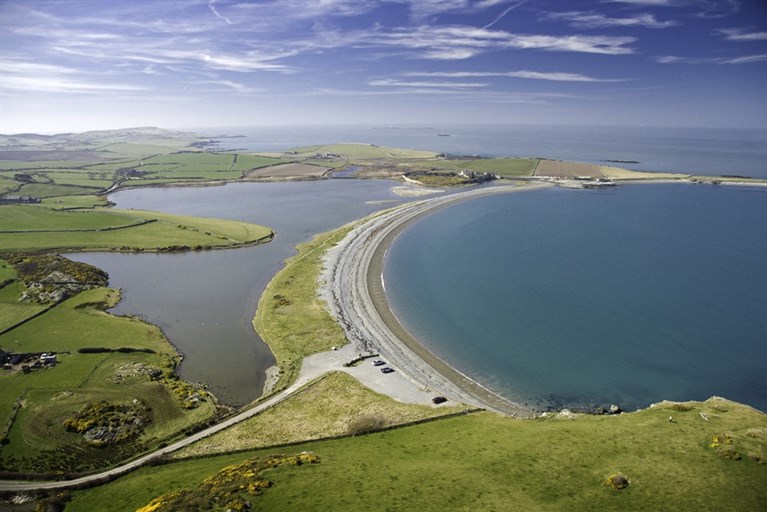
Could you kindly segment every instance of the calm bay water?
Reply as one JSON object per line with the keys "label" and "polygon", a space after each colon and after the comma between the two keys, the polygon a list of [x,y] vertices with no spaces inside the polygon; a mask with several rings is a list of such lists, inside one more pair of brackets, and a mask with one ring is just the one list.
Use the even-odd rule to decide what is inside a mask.
{"label": "calm bay water", "polygon": [[406,229],[388,252],[385,270],[386,289],[395,312],[405,326],[447,362],[500,394],[541,408],[616,403],[631,410],[662,399],[699,400],[717,394],[767,410],[767,243],[767,190],[678,185],[636,185],[600,191],[555,189],[475,199],[432,214]]}
{"label": "calm bay water", "polygon": [[[696,128],[618,127],[583,126],[495,125],[464,125],[406,126],[301,126],[201,128],[196,131],[209,134],[242,134],[244,138],[220,139],[221,147],[245,149],[251,151],[279,151],[307,145],[347,142],[359,142],[394,147],[428,150],[453,154],[492,157],[540,157],[614,165],[636,170],[713,175],[738,175],[767,178],[767,130],[750,130]],[[603,160],[618,160],[639,162],[610,164]]]}

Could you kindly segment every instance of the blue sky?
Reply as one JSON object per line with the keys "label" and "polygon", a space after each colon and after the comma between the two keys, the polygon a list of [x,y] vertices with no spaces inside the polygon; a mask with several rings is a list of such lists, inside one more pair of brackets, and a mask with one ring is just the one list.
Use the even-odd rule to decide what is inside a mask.
{"label": "blue sky", "polygon": [[398,124],[507,123],[672,126],[758,127],[767,130],[767,0],[255,0],[0,0],[0,133],[35,131],[43,133],[151,125],[174,128],[290,124]]}

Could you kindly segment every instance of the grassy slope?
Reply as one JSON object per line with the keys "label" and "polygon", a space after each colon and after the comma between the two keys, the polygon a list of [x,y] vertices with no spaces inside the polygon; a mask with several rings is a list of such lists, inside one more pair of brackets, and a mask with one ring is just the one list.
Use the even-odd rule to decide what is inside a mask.
{"label": "grassy slope", "polygon": [[366,388],[348,374],[338,372],[330,374],[309,385],[294,397],[250,419],[224,431],[202,440],[173,455],[177,458],[225,453],[235,450],[253,449],[288,443],[345,435],[355,430],[357,423],[372,420],[383,426],[396,425],[456,412],[464,409],[459,406],[437,408],[426,406],[404,404]]}
{"label": "grassy slope", "polygon": [[440,159],[418,163],[411,163],[406,165],[415,170],[426,170],[452,172],[459,172],[465,169],[471,170],[475,172],[484,172],[497,174],[503,177],[531,176],[539,160],[531,159],[503,158],[494,158],[492,159],[480,159],[454,160]]}
{"label": "grassy slope", "polygon": [[[31,317],[48,307],[39,304],[19,302],[19,298],[26,287],[22,283],[14,282],[0,288],[0,331],[7,329],[27,318]],[[4,347],[0,344],[0,348],[10,350],[9,346]]]}
{"label": "grassy slope", "polygon": [[286,261],[286,267],[272,279],[260,299],[254,322],[255,329],[270,348],[280,369],[280,377],[275,389],[280,389],[288,385],[296,376],[303,358],[308,355],[344,345],[346,340],[341,328],[329,314],[323,301],[317,297],[316,286],[324,250],[341,240],[347,231],[343,229],[319,235],[309,243],[298,245],[298,254]]}
{"label": "grassy slope", "polygon": [[[608,510],[760,510],[767,490],[767,465],[748,459],[748,452],[765,460],[767,445],[767,416],[745,406],[722,400],[712,400],[689,404],[689,411],[679,411],[671,403],[621,416],[581,416],[576,419],[517,420],[486,413],[458,417],[355,438],[307,443],[292,447],[201,459],[141,470],[99,488],[79,493],[67,511],[133,510],[170,490],[193,486],[219,468],[258,454],[312,451],[321,457],[322,463],[299,470],[284,466],[264,474],[275,486],[254,501],[260,510],[308,509],[313,510],[355,511],[364,508],[379,510],[533,510],[537,511]],[[744,454],[742,460],[722,459],[710,445],[709,435],[731,431],[734,449]],[[620,471],[632,482],[624,491],[612,491],[602,483],[610,474]]]}
{"label": "grassy slope", "polygon": [[0,283],[4,283],[15,278],[16,276],[16,270],[6,261],[4,259],[0,259]]}
{"label": "grassy slope", "polygon": [[[266,241],[272,230],[263,226],[237,221],[191,217],[136,210],[57,211],[33,205],[0,205],[0,229],[29,230],[25,232],[4,232],[0,241],[0,250],[21,251],[60,250],[161,250],[172,246],[229,247]],[[104,228],[124,228],[103,231]],[[156,221],[145,224],[146,219]]]}

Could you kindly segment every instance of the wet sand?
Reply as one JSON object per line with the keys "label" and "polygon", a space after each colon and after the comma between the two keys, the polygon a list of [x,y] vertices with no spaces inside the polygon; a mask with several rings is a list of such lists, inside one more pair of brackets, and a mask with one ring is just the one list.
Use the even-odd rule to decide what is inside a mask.
{"label": "wet sand", "polygon": [[325,258],[325,267],[320,279],[320,293],[326,300],[332,313],[342,326],[349,341],[360,354],[377,352],[394,368],[425,389],[453,400],[515,416],[532,416],[533,411],[500,397],[452,367],[430,352],[405,330],[390,309],[386,297],[382,273],[385,253],[398,234],[410,224],[422,216],[458,202],[492,194],[535,190],[548,185],[509,186],[495,185],[411,203],[380,213],[362,221],[337,245],[329,250]]}

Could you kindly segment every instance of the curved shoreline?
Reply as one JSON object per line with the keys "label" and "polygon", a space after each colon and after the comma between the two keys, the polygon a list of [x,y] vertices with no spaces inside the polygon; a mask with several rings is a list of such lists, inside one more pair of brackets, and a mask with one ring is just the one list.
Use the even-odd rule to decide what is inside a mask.
{"label": "curved shoreline", "polygon": [[406,204],[373,216],[361,222],[338,245],[327,252],[320,285],[320,292],[327,302],[332,315],[339,321],[349,341],[359,353],[379,352],[394,367],[424,388],[436,392],[454,400],[515,416],[532,416],[534,411],[499,396],[454,368],[428,350],[402,326],[390,309],[386,296],[382,273],[385,254],[397,235],[410,224],[425,215],[457,202],[493,194],[535,190],[549,185],[531,185],[527,186],[492,186]]}

